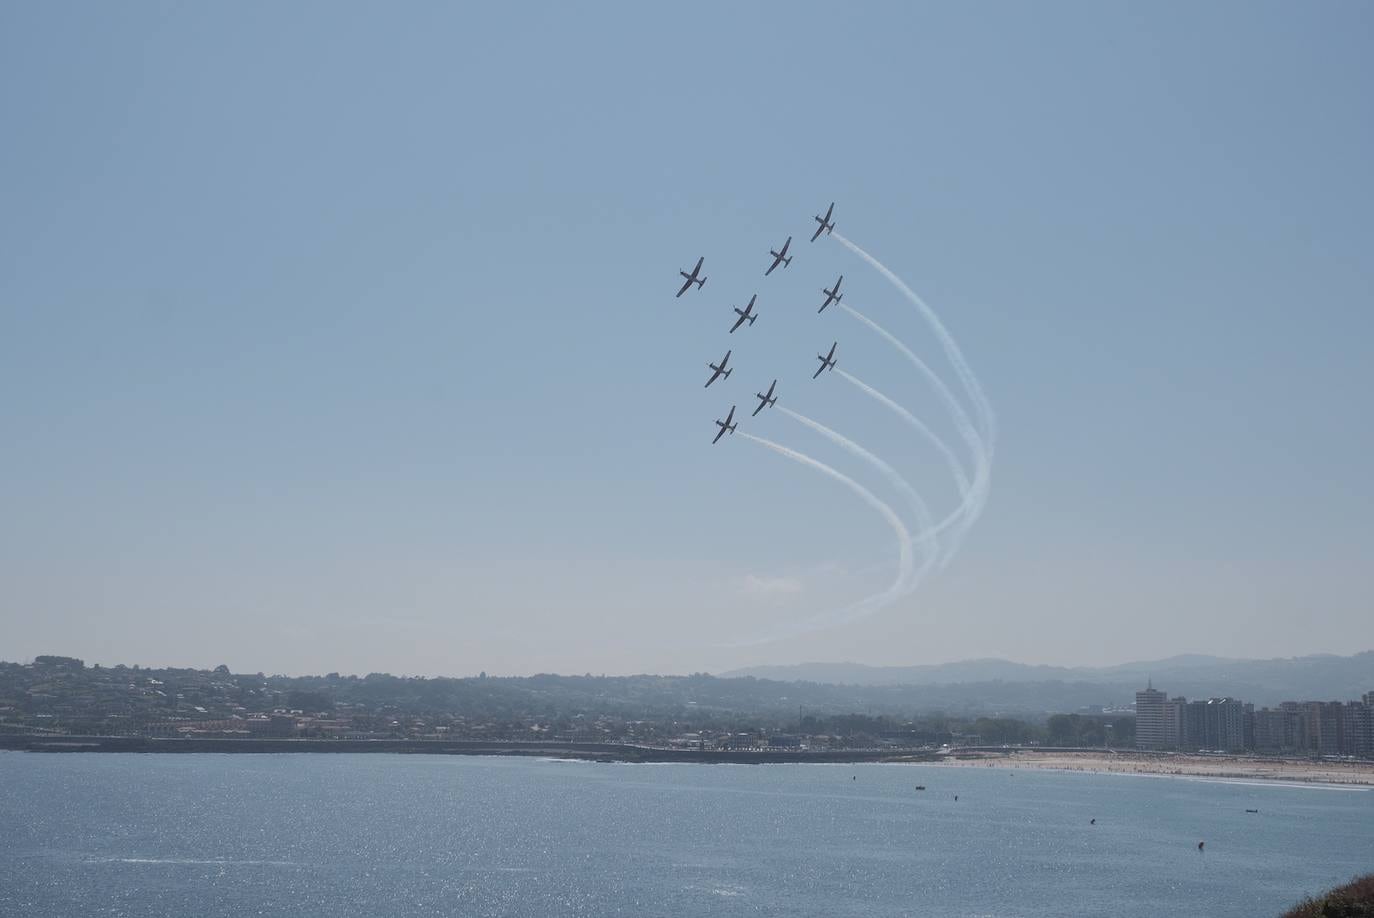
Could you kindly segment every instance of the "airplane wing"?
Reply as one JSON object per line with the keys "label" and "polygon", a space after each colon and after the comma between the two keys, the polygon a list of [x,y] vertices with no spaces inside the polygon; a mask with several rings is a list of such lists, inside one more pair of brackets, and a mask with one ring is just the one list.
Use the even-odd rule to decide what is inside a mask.
{"label": "airplane wing", "polygon": [[696,265],[691,273],[694,278],[700,271],[704,262],[704,256],[700,256],[698,261]]}
{"label": "airplane wing", "polygon": [[713,366],[711,367],[714,371],[712,375],[708,380],[704,387],[708,387],[722,374],[722,370]]}
{"label": "airplane wing", "polygon": [[826,366],[825,362],[822,362],[820,366],[817,370],[813,375],[813,380],[816,379],[825,368]]}
{"label": "airplane wing", "polygon": [[729,359],[732,351],[728,349],[720,365],[721,372],[725,369]]}
{"label": "airplane wing", "polygon": [[826,358],[827,363],[831,362],[834,356],[837,345],[837,342],[834,342]]}
{"label": "airplane wing", "polygon": [[715,436],[712,441],[713,445],[719,441],[726,431],[726,425],[720,425],[720,428]]}
{"label": "airplane wing", "polygon": [[767,397],[771,398],[773,395],[777,380],[776,379],[771,383],[767,393]]}
{"label": "airplane wing", "polygon": [[726,426],[729,427],[733,419],[733,414],[736,407],[733,404],[730,410],[725,421]]}
{"label": "airplane wing", "polygon": [[782,248],[782,253],[785,254],[789,248],[792,237],[788,236]]}
{"label": "airplane wing", "polygon": [[751,416],[756,416],[763,408],[767,403],[766,399],[756,394],[755,396],[760,398],[760,403],[753,412]]}
{"label": "airplane wing", "polygon": [[809,241],[813,242],[815,241],[826,227],[819,217],[815,217],[818,223],[818,227]]}
{"label": "airplane wing", "polygon": [[828,224],[833,213],[834,202],[831,202],[828,208],[824,219]]}
{"label": "airplane wing", "polygon": [[688,277],[676,295],[677,297],[681,297],[692,285],[693,281],[690,277]]}
{"label": "airplane wing", "polygon": [[[736,330],[746,321],[747,315],[746,313],[740,313],[739,316],[731,328],[729,333],[732,333]],[[735,311],[739,313],[739,310]]]}
{"label": "airplane wing", "polygon": [[765,273],[767,277],[782,261],[782,254],[776,254],[772,263]]}

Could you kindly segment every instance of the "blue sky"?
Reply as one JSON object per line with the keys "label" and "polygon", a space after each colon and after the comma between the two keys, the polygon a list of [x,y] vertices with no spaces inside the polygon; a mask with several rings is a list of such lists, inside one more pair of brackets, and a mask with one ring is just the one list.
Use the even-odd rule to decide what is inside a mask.
{"label": "blue sky", "polygon": [[[992,654],[1045,663],[1100,663],[1186,652],[1266,656],[1368,649],[1371,631],[1374,251],[1374,13],[1366,4],[746,4],[491,7],[422,5],[5,5],[0,22],[0,659],[69,652],[94,660],[294,672],[687,671],[814,658],[909,664]],[[842,607],[887,585],[897,552],[884,521],[843,487],[737,437],[711,448],[712,420],[778,376],[781,402],[843,432],[906,473],[939,514],[958,497],[930,448],[833,374],[811,383],[815,351],[838,339],[841,364],[956,438],[939,405],[899,356],[839,310],[816,316],[820,287],[844,272],[846,297],[955,380],[917,313],[834,239],[807,244],[812,215],[833,198],[840,231],[887,263],[938,310],[977,372],[1001,423],[989,503],[952,564],[910,596],[858,624],[744,649],[731,641]],[[900,507],[880,477],[778,412],[740,426],[831,462]],[[675,300],[676,271],[706,255],[707,286]],[[730,337],[730,308],[758,292],[760,320]],[[706,363],[733,345],[736,374],[706,391]],[[764,280],[768,249],[792,234],[796,262]]]}

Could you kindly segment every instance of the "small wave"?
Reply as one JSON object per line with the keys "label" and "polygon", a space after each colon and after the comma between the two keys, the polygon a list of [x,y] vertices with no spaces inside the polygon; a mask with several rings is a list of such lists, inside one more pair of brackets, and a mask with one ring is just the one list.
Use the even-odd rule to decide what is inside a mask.
{"label": "small wave", "polygon": [[746,887],[735,884],[726,884],[706,886],[693,885],[684,886],[684,891],[693,892],[705,891],[710,894],[728,898],[738,897],[746,894]]}
{"label": "small wave", "polygon": [[102,863],[142,864],[147,865],[210,866],[297,866],[296,862],[271,860],[200,859],[190,858],[113,857],[86,858],[85,863],[91,864]]}

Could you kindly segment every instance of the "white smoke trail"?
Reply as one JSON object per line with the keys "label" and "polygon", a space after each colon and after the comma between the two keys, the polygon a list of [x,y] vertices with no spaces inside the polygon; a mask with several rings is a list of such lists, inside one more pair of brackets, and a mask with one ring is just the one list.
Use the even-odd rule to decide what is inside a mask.
{"label": "white smoke trail", "polygon": [[948,410],[961,435],[970,448],[975,466],[974,480],[970,486],[971,502],[966,497],[967,509],[947,552],[944,563],[947,564],[957,551],[964,535],[981,513],[986,500],[990,476],[991,454],[983,439],[959,401],[935,372],[902,342],[884,328],[862,313],[841,302],[840,307],[879,334],[903,354],[929,382]]}
{"label": "white smoke trail", "polygon": [[911,574],[913,562],[910,534],[898,515],[885,503],[860,484],[832,467],[804,454],[769,440],[740,431],[740,436],[774,451],[783,456],[821,472],[844,484],[884,518],[897,537],[899,550],[898,571],[893,583],[883,592],[867,598],[840,612],[815,617],[796,624],[782,633],[736,645],[744,646],[775,641],[785,637],[861,618],[871,614],[900,598],[902,588]]}
{"label": "white smoke trail", "polygon": [[832,237],[867,262],[889,280],[920,312],[934,332],[980,416],[982,431],[990,456],[996,439],[996,418],[977,378],[963,356],[961,351],[933,309],[927,304],[896,275],[874,257],[839,233],[831,232]]}
{"label": "white smoke trail", "polygon": [[974,426],[963,406],[936,372],[894,335],[865,315],[842,301],[839,306],[885,339],[903,354],[927,380],[945,405],[964,439],[976,456],[985,451],[984,439]]}
{"label": "white smoke trail", "polygon": [[[937,537],[951,527],[962,523],[979,496],[972,492],[971,486],[960,460],[951,447],[918,418],[884,394],[843,370],[837,367],[836,372],[861,390],[889,408],[913,426],[941,452],[949,465],[959,493],[960,504],[932,528],[931,535]],[[958,545],[953,545],[940,562],[942,569],[952,560]],[[919,542],[925,533],[918,533],[914,538]]]}
{"label": "white smoke trail", "polygon": [[835,372],[865,393],[898,414],[939,451],[946,461],[955,480],[961,499],[966,498],[970,488],[970,483],[961,461],[952,448],[937,434],[916,416],[881,392],[839,367],[835,367]]}
{"label": "white smoke trail", "polygon": [[897,490],[902,493],[916,518],[923,559],[921,566],[909,574],[909,579],[902,587],[903,595],[913,592],[939,557],[939,547],[933,522],[927,505],[918,492],[890,465],[861,446],[830,428],[785,406],[778,406],[781,412],[824,436],[852,454],[866,461],[879,470]]}

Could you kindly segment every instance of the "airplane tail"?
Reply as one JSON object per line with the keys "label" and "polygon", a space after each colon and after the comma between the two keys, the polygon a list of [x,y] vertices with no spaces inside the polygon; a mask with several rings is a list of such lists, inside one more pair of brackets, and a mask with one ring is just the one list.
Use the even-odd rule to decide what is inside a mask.
{"label": "airplane tail", "polygon": [[757,316],[751,315],[749,318],[749,323],[752,327]]}
{"label": "airplane tail", "polygon": [[724,377],[728,379],[729,375],[733,372],[733,368],[724,371],[724,374],[723,372]]}
{"label": "airplane tail", "polygon": [[786,266],[790,266],[790,263],[792,259],[792,257],[787,257],[789,258],[784,259],[784,263]]}
{"label": "airplane tail", "polygon": [[704,286],[704,281],[708,278],[703,277],[695,281],[699,289]]}

